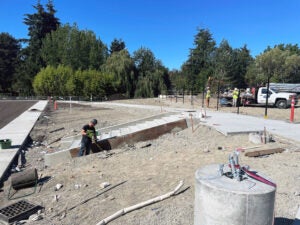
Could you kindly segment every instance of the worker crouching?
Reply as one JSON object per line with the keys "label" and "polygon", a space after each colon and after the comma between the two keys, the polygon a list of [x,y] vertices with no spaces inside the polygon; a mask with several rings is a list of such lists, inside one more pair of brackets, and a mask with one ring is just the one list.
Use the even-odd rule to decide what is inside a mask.
{"label": "worker crouching", "polygon": [[95,125],[97,124],[97,120],[95,119],[94,119],[90,121],[89,124],[84,125],[82,128],[81,132],[82,136],[80,150],[78,154],[78,156],[83,156],[85,150],[85,155],[89,155],[90,153],[91,145],[93,140],[95,140],[96,142],[97,138],[96,134]]}

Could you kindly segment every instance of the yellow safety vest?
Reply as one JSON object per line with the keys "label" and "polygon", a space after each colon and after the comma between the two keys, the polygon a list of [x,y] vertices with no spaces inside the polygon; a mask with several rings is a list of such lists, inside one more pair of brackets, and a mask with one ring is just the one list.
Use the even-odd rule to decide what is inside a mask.
{"label": "yellow safety vest", "polygon": [[239,91],[238,90],[234,90],[233,93],[233,99],[237,99],[238,97]]}
{"label": "yellow safety vest", "polygon": [[211,94],[210,90],[207,90],[206,97],[206,98],[210,98],[211,97],[210,92]]}

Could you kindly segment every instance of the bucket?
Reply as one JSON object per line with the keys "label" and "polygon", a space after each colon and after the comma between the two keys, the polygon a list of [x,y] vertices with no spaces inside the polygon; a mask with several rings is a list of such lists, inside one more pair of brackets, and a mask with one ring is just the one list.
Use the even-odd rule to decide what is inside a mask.
{"label": "bucket", "polygon": [[0,142],[0,149],[7,149],[11,147],[11,139],[1,139]]}

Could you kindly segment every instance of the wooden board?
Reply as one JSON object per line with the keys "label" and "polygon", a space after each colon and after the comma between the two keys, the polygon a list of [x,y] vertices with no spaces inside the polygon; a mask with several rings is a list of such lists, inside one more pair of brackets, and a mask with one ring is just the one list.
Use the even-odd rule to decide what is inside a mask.
{"label": "wooden board", "polygon": [[277,153],[281,153],[286,149],[280,148],[276,148],[274,149],[258,150],[257,151],[249,152],[245,153],[245,156],[251,157],[255,157],[267,155]]}

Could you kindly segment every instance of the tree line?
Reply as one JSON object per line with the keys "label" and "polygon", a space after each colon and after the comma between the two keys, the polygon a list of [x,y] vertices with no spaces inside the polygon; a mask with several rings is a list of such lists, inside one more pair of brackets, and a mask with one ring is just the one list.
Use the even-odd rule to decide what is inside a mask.
{"label": "tree line", "polygon": [[126,43],[121,39],[114,38],[109,47],[90,30],[80,30],[76,24],[61,24],[59,18],[55,17],[56,12],[53,2],[49,0],[45,7],[38,1],[34,7],[35,13],[25,15],[23,23],[28,27],[28,39],[16,39],[11,34],[4,32],[0,33],[0,92],[18,95],[63,96],[83,96],[88,98],[92,96],[100,99],[118,94],[127,98],[140,97],[155,97],[160,94],[167,94],[169,90],[179,90],[194,93],[203,92],[208,85],[215,89],[236,87],[240,88],[263,85],[269,80],[275,82],[296,83],[300,82],[300,50],[297,44],[280,44],[273,47],[267,47],[259,56],[252,57],[246,45],[239,48],[232,48],[225,38],[218,46],[209,29],[197,28],[193,44],[188,57],[179,70],[168,70],[149,48],[141,47],[131,54],[126,48]]}

